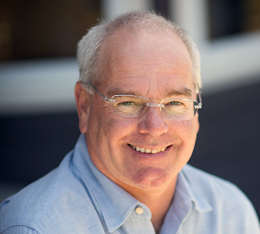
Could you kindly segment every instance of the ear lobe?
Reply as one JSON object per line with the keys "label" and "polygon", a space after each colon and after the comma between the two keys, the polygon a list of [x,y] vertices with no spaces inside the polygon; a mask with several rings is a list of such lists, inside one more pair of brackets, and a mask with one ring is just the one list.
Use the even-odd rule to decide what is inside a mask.
{"label": "ear lobe", "polygon": [[87,129],[88,119],[89,115],[90,103],[90,94],[82,87],[80,82],[77,82],[75,86],[75,95],[77,110],[79,121],[79,129],[81,133],[86,133]]}

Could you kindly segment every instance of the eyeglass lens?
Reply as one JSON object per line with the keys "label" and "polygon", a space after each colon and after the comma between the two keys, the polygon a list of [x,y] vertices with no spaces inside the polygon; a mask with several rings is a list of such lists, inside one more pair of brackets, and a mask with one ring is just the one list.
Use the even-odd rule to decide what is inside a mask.
{"label": "eyeglass lens", "polygon": [[[130,95],[115,95],[110,99],[112,99],[111,106],[113,112],[122,116],[129,117],[140,117],[147,111],[148,107],[147,103],[150,103],[148,98]],[[186,120],[190,119],[195,115],[196,111],[194,107],[195,101],[187,99],[166,99],[160,103],[164,105],[160,109],[163,117],[171,119],[180,120]]]}

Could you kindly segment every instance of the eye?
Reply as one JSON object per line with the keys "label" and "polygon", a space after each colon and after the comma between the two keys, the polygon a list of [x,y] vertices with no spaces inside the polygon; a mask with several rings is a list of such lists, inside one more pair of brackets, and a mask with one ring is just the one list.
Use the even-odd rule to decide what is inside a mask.
{"label": "eye", "polygon": [[165,105],[172,106],[180,106],[185,104],[181,102],[176,100],[173,100],[169,102]]}
{"label": "eye", "polygon": [[128,101],[120,101],[116,104],[120,106],[130,107],[130,106],[132,107],[137,106],[135,107],[139,106],[143,106],[144,104],[144,103],[137,101],[139,100],[135,101],[130,100]]}
{"label": "eye", "polygon": [[135,103],[128,101],[126,102],[122,102],[117,105],[122,105],[126,106],[137,105]]}
{"label": "eye", "polygon": [[167,104],[169,105],[181,105],[182,103],[178,101],[172,101]]}
{"label": "eye", "polygon": [[146,103],[146,99],[137,96],[129,95],[130,96],[124,95],[113,96],[113,100],[115,100],[112,107],[117,109],[117,111],[128,112],[137,112],[141,110],[145,105]]}

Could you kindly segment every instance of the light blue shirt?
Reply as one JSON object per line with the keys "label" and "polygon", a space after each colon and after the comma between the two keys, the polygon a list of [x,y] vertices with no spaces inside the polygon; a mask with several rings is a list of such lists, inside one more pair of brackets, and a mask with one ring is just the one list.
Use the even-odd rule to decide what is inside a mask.
{"label": "light blue shirt", "polygon": [[[59,167],[1,203],[0,212],[0,234],[16,234],[20,233],[33,234],[39,233],[44,234],[72,234],[81,233],[92,234],[111,233],[116,234],[120,233],[129,234],[150,234],[155,233],[151,220],[151,213],[148,207],[138,201],[98,171],[89,157],[84,135],[81,135],[74,150],[65,157]],[[190,166],[186,165],[179,174],[174,197],[163,224],[160,233],[165,234],[177,233],[182,234],[259,234],[259,222],[255,212],[250,202],[235,186],[228,182],[205,173]]]}

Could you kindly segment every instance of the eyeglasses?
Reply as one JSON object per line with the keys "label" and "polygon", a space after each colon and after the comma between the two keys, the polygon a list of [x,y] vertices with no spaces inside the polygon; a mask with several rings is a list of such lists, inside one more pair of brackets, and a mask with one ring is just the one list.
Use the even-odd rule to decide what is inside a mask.
{"label": "eyeglasses", "polygon": [[142,117],[147,111],[149,107],[156,107],[160,108],[160,112],[164,118],[171,119],[177,121],[189,120],[193,118],[197,111],[202,108],[202,104],[201,97],[200,93],[197,94],[199,98],[199,102],[189,99],[177,99],[173,98],[162,100],[161,103],[151,103],[149,99],[145,97],[132,95],[113,95],[110,99],[102,94],[96,87],[89,83],[92,87],[105,101],[109,102],[112,112],[118,115],[126,117]]}

